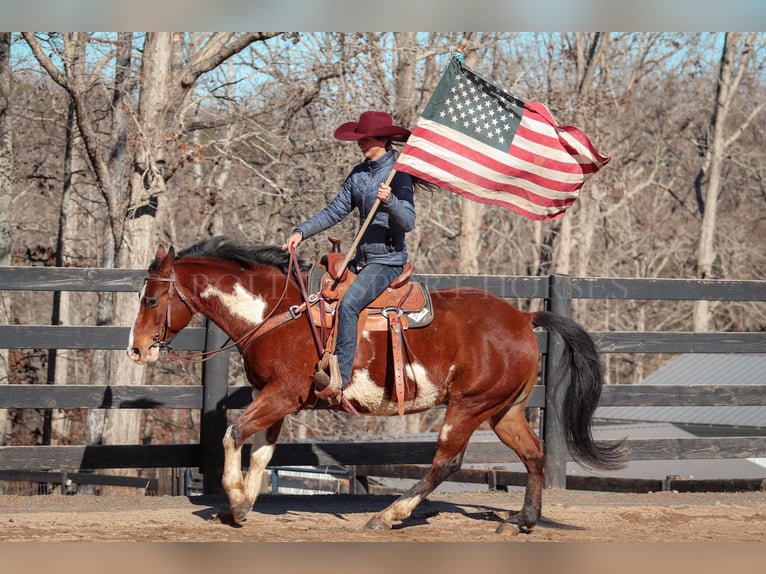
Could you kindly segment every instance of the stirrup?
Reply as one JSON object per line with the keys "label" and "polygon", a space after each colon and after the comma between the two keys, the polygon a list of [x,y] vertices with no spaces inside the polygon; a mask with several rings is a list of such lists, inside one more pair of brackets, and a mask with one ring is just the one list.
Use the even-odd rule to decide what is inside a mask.
{"label": "stirrup", "polygon": [[314,373],[313,378],[315,391],[315,395],[319,398],[326,400],[333,405],[337,405],[341,403],[342,393],[342,385],[337,356],[329,353],[328,357],[330,375],[320,368]]}

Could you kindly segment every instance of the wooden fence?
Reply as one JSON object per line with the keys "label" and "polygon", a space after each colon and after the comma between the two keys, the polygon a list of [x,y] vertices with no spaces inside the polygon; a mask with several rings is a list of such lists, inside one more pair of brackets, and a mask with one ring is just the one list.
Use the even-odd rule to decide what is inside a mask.
{"label": "wooden fence", "polygon": [[[219,490],[222,460],[221,438],[227,425],[227,410],[246,407],[250,400],[249,386],[228,386],[228,353],[223,353],[204,364],[201,386],[178,385],[122,386],[103,381],[90,385],[0,385],[0,408],[75,408],[98,409],[127,408],[173,408],[202,409],[199,444],[45,446],[0,446],[0,469],[36,471],[54,469],[163,468],[199,467],[204,474],[204,492],[209,493]],[[484,288],[504,298],[543,299],[550,310],[570,317],[574,299],[606,299],[766,301],[766,281],[702,281],[667,279],[581,278],[557,275],[538,277],[420,275],[418,279],[434,289],[458,285]],[[435,442],[331,442],[279,444],[271,463],[275,466],[315,465],[320,466],[345,465],[367,468],[377,465],[428,465],[435,452]],[[687,332],[592,332],[601,353],[766,353],[766,332],[693,333]],[[603,390],[600,406],[766,406],[766,386],[728,384],[703,386],[608,385]],[[6,267],[0,269],[0,290],[133,292],[140,290],[144,270]],[[124,350],[130,326],[58,326],[0,325],[0,348],[35,348]],[[714,459],[766,457],[766,437],[735,437],[659,439],[635,439],[627,441],[634,460],[685,459]],[[536,387],[529,406],[541,408],[541,433],[546,449],[546,486],[567,488],[566,463],[570,460],[561,431],[554,422],[559,400],[546,384],[550,366],[560,359],[562,344],[557,335],[537,334],[543,356],[542,384]],[[187,328],[173,342],[177,350],[211,350],[225,345],[226,335],[210,322],[205,327]],[[470,444],[463,464],[518,462],[514,454],[501,443]]]}

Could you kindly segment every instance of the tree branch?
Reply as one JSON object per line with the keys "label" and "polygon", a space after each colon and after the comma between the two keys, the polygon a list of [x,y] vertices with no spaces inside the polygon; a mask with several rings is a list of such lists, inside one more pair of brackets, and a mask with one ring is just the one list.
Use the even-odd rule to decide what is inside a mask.
{"label": "tree branch", "polygon": [[33,54],[37,60],[55,82],[68,91],[70,91],[70,85],[65,75],[61,73],[45,52],[33,32],[22,32],[22,36],[29,46]]}
{"label": "tree branch", "polygon": [[256,41],[264,41],[282,34],[282,32],[253,32],[242,35],[229,44],[225,43],[230,39],[230,35],[218,33],[212,35],[208,42],[184,69],[181,74],[180,83],[184,89],[188,89],[203,74],[214,69],[228,58],[237,53]]}

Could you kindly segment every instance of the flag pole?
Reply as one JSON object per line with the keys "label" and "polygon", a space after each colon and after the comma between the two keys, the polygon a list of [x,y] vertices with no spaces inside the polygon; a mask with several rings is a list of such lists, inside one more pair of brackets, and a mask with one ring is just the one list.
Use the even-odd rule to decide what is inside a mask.
{"label": "flag pole", "polygon": [[[363,235],[364,235],[381,203],[380,199],[376,198],[376,200],[362,225],[357,233],[353,242],[337,273],[338,281],[340,279],[354,255]],[[465,39],[461,39],[458,45],[455,49],[455,54],[462,54],[469,42]],[[397,171],[393,168],[386,180],[386,186],[390,184]]]}
{"label": "flag pole", "polygon": [[[362,225],[357,233],[355,238],[345,258],[342,263],[340,268],[337,272],[338,279],[340,278],[353,257],[360,242],[362,237],[369,226],[375,214],[381,203],[380,199],[377,197],[371,209]],[[392,169],[386,180],[386,185],[390,185],[393,178],[396,173],[396,169]]]}

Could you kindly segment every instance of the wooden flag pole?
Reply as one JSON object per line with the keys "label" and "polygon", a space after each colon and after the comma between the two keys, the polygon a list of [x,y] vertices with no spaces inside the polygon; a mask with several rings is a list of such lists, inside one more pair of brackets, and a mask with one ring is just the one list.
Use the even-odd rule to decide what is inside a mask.
{"label": "wooden flag pole", "polygon": [[[341,265],[340,269],[337,272],[337,277],[340,278],[353,257],[360,242],[362,237],[369,226],[375,214],[381,203],[380,199],[376,198],[376,200],[362,225],[357,233],[353,243]],[[386,185],[390,185],[393,178],[396,173],[396,170],[392,169],[386,181]]]}

